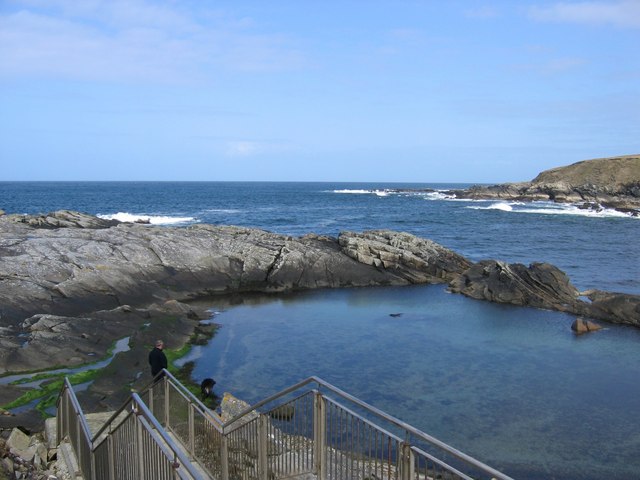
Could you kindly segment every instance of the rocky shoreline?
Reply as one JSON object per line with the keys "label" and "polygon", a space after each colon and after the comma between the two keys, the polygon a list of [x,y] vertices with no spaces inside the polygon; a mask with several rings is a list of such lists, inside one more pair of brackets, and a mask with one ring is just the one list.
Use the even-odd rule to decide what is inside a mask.
{"label": "rocky shoreline", "polygon": [[603,209],[611,209],[634,216],[640,216],[640,154],[581,161],[568,166],[551,169],[541,173],[529,182],[509,183],[487,186],[476,186],[462,190],[452,190],[446,193],[455,198],[481,200],[502,200],[528,202],[535,201],[549,201],[576,204],[579,208],[599,211]]}
{"label": "rocky shoreline", "polygon": [[387,192],[404,193],[428,193],[441,195],[449,199],[472,200],[488,200],[518,202],[550,202],[573,205],[580,209],[601,212],[607,210],[613,210],[634,217],[640,217],[640,155],[629,155],[625,156],[581,161],[568,166],[551,169],[543,172],[530,181],[506,183],[491,185],[474,185],[465,189],[438,190],[430,189],[391,189]]}
{"label": "rocky shoreline", "polygon": [[[211,315],[195,302],[213,296],[229,299],[251,293],[275,293],[310,289],[444,283],[453,292],[488,301],[557,310],[604,321],[640,326],[640,296],[598,291],[579,292],[562,271],[549,264],[509,264],[495,260],[474,263],[439,244],[406,233],[389,231],[343,232],[336,238],[314,235],[291,237],[256,229],[227,226],[198,225],[174,228],[108,221],[78,212],[61,211],[43,215],[1,215],[0,223],[0,375],[84,364],[105,356],[114,341],[130,335],[130,350],[119,355],[79,398],[90,412],[117,408],[132,388],[138,388],[151,380],[145,357],[155,338],[164,338],[170,348],[179,348],[198,335],[201,320]],[[0,404],[4,406],[24,392],[24,388],[3,385]],[[25,418],[0,417],[0,428],[15,426],[29,420]]]}

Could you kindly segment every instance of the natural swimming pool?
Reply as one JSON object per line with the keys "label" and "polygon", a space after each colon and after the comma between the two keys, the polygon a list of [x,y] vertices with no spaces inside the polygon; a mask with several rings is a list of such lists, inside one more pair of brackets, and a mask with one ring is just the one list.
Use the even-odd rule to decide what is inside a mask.
{"label": "natural swimming pool", "polygon": [[197,347],[182,361],[195,360],[194,378],[215,377],[217,392],[228,391],[252,403],[314,374],[371,404],[518,479],[554,478],[558,479],[635,478],[640,470],[640,420],[637,414],[640,399],[640,329],[610,325],[604,330],[576,337],[570,329],[574,316],[548,311],[493,304],[446,293],[444,286],[416,286],[313,291],[283,296],[249,296],[234,306],[212,303],[213,309],[225,309],[214,318],[222,327],[206,347]]}

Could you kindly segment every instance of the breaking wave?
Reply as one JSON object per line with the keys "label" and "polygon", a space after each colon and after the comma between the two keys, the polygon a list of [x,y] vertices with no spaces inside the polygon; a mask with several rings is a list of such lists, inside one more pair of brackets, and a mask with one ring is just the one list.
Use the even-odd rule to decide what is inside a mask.
{"label": "breaking wave", "polygon": [[114,214],[102,214],[96,215],[100,218],[108,220],[115,220],[126,223],[142,223],[154,225],[169,225],[176,224],[191,223],[197,220],[193,217],[180,217],[156,215],[148,215],[134,214],[126,212],[119,212]]}
{"label": "breaking wave", "polygon": [[585,209],[573,204],[563,204],[547,202],[532,202],[528,203],[518,202],[496,202],[486,206],[472,205],[465,207],[476,210],[497,210],[507,212],[547,215],[567,215],[597,218],[617,217],[618,218],[634,218],[632,215],[611,209],[602,208],[598,209]]}
{"label": "breaking wave", "polygon": [[387,189],[376,189],[372,190],[364,189],[342,189],[338,190],[333,190],[332,193],[347,194],[372,194],[378,196],[387,196],[391,193],[396,193],[392,191]]}

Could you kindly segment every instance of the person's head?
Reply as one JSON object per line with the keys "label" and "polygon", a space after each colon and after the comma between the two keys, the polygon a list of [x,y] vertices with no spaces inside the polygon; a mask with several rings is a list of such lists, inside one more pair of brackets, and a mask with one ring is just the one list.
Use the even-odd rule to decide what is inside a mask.
{"label": "person's head", "polygon": [[159,349],[163,349],[164,346],[164,342],[161,340],[157,340],[155,344],[155,347]]}

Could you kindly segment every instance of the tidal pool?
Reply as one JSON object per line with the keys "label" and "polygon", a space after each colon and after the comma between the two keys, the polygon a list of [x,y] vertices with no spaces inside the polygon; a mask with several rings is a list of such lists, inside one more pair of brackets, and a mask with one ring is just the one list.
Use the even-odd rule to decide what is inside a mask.
{"label": "tidal pool", "polygon": [[604,330],[577,337],[569,328],[575,316],[555,312],[493,304],[447,293],[443,286],[415,286],[312,291],[284,296],[248,297],[233,307],[214,302],[210,306],[221,311],[214,318],[222,327],[207,346],[196,347],[180,362],[195,361],[194,378],[215,377],[217,393],[228,391],[252,403],[310,376],[316,375],[363,400],[518,479],[627,479],[640,477],[640,336],[640,329],[609,324]]}

